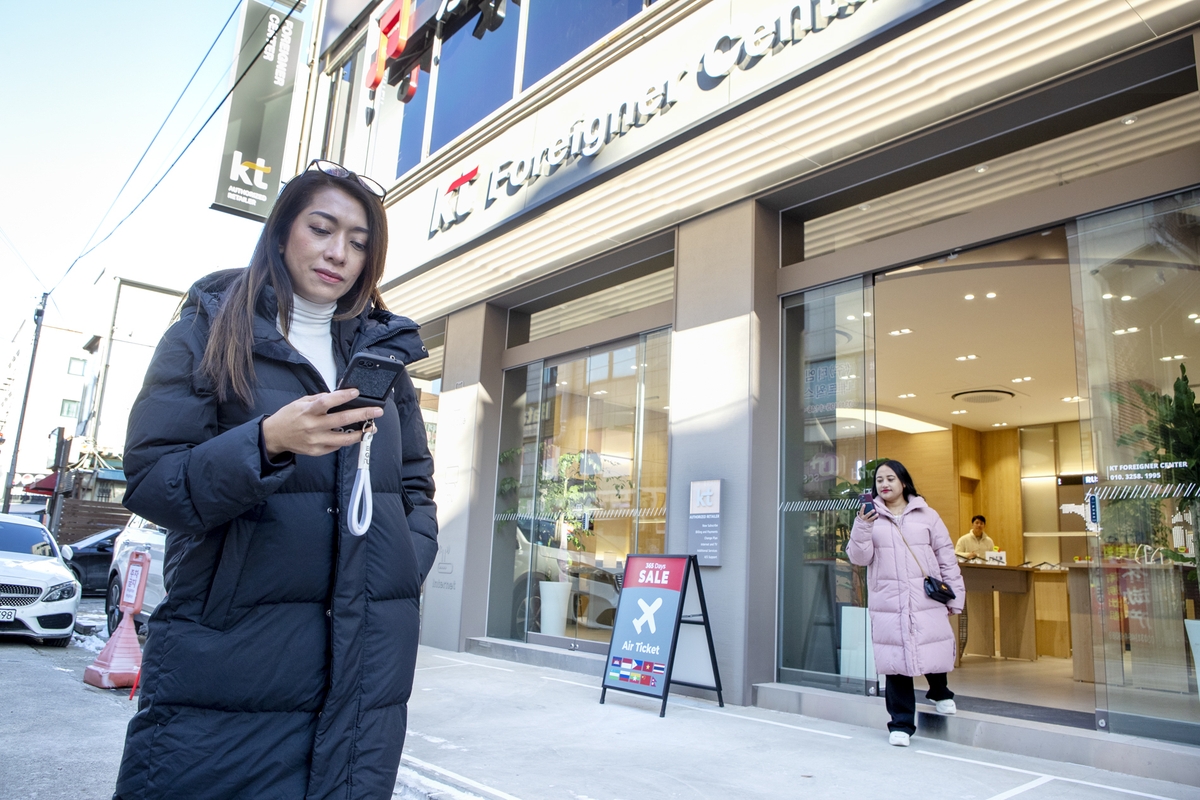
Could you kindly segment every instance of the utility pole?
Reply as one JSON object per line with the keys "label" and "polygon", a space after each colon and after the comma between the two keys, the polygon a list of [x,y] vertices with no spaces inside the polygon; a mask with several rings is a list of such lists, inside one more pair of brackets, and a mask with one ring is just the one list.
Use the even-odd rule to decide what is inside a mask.
{"label": "utility pole", "polygon": [[44,313],[49,293],[42,294],[39,304],[34,313],[35,328],[28,373],[18,423],[16,434],[13,441],[10,468],[4,486],[2,513],[6,514],[10,511],[12,484],[16,474],[17,462],[21,440],[25,414],[29,396]]}

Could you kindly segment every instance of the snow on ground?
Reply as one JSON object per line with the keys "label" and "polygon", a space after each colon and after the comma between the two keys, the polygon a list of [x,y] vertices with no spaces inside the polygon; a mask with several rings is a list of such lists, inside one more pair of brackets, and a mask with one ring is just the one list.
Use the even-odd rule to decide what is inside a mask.
{"label": "snow on ground", "polygon": [[106,639],[98,635],[93,635],[85,636],[75,633],[72,639],[72,645],[82,648],[94,653],[99,654],[103,649],[107,643]]}

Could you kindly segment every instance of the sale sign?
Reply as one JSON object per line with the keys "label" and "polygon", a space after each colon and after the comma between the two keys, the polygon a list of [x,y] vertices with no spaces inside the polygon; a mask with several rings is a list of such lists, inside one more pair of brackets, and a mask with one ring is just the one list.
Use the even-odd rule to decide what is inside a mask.
{"label": "sale sign", "polygon": [[[608,688],[662,698],[664,711],[670,683],[682,683],[677,674],[673,677],[682,621],[696,627],[706,645],[700,657],[711,667],[711,682],[686,684],[716,690],[721,703],[720,686],[699,576],[696,555],[639,555],[629,554],[626,560],[626,567],[602,684],[601,704]],[[690,596],[700,612],[683,619],[685,600]],[[694,578],[689,590],[689,576]]]}

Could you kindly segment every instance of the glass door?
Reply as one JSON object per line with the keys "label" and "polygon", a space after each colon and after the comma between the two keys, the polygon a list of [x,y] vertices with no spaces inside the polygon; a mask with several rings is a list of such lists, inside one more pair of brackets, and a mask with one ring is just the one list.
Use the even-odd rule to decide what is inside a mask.
{"label": "glass door", "polygon": [[506,376],[489,624],[489,634],[604,653],[610,639],[627,553],[664,551],[669,367],[669,330],[643,334],[637,338],[509,371]]}
{"label": "glass door", "polygon": [[1092,616],[1090,649],[1095,669],[1098,726],[1106,730],[1200,744],[1200,706],[1195,669],[1200,650],[1200,586],[1197,582],[1196,515],[1200,510],[1200,407],[1193,388],[1200,373],[1200,192],[1195,190],[1078,220],[1069,232],[1076,311],[1081,385],[1076,401],[1095,456],[1097,474],[1091,491],[1099,498],[1100,522],[1090,526],[1088,561],[1091,591],[1081,607]]}
{"label": "glass door", "polygon": [[869,626],[865,569],[849,564],[845,551],[860,492],[868,487],[875,450],[874,345],[869,278],[860,278],[785,298],[783,306],[783,426],[780,505],[781,550],[779,680],[873,694],[877,685]]}

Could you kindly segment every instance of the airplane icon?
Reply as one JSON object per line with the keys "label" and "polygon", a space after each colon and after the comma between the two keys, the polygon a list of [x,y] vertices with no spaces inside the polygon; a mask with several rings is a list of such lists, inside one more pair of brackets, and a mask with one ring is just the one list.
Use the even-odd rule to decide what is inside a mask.
{"label": "airplane icon", "polygon": [[643,625],[648,624],[650,633],[656,633],[656,626],[654,616],[655,612],[661,607],[663,600],[662,597],[655,599],[653,603],[648,605],[644,600],[639,598],[637,602],[643,611],[643,615],[632,621],[637,633],[641,634]]}

